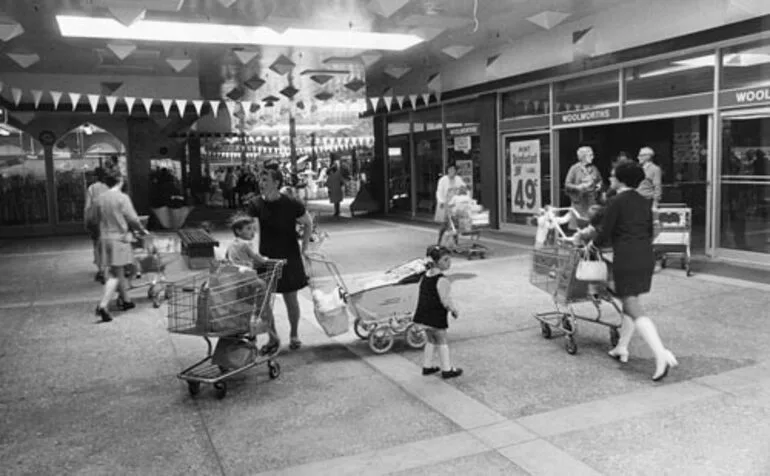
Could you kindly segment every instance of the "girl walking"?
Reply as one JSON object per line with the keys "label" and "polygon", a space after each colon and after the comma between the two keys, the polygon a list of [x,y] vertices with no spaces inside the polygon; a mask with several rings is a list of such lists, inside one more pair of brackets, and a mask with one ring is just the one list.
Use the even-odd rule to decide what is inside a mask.
{"label": "girl walking", "polygon": [[[424,326],[428,341],[425,346],[424,351],[423,375],[430,375],[441,371],[441,376],[445,379],[457,377],[462,374],[462,369],[453,367],[451,363],[447,337],[448,321],[447,316],[450,312],[455,319],[459,318],[459,313],[451,297],[451,282],[442,274],[451,267],[451,253],[448,248],[441,246],[430,246],[427,251],[427,256],[430,260],[427,271],[420,283],[418,302],[413,322]],[[440,367],[434,366],[433,361],[436,351],[439,357]]]}

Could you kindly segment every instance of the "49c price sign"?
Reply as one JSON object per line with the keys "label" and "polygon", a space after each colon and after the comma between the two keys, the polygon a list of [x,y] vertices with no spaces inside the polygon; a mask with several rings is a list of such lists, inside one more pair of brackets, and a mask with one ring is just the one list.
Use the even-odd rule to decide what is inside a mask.
{"label": "49c price sign", "polygon": [[511,213],[534,214],[541,206],[540,159],[540,140],[527,140],[525,141],[515,141],[509,143],[509,151],[511,166],[512,203],[511,208]]}

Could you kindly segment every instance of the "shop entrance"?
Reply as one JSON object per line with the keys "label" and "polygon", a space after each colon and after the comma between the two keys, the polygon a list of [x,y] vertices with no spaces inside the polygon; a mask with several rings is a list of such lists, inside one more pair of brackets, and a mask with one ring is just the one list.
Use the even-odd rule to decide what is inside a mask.
{"label": "shop entrance", "polygon": [[656,152],[654,162],[661,167],[663,174],[663,189],[661,203],[666,204],[684,204],[692,209],[692,250],[697,253],[706,253],[707,195],[708,133],[708,115],[686,117],[597,126],[563,129],[558,132],[561,203],[568,204],[569,200],[563,193],[563,185],[568,169],[577,159],[576,152],[579,147],[585,145],[593,147],[595,162],[607,186],[612,164],[621,152],[625,152],[631,159],[636,159],[640,147],[649,146]]}

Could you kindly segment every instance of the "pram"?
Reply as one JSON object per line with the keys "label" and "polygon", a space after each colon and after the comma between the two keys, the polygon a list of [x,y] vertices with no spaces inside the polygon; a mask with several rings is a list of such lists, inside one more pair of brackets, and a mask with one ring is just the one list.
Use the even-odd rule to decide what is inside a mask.
{"label": "pram", "polygon": [[[454,253],[464,255],[470,260],[477,256],[482,259],[486,258],[489,248],[479,242],[482,230],[490,226],[489,211],[484,209],[470,198],[460,201],[460,197],[456,197],[457,202],[449,207],[447,220],[449,227],[443,238],[441,245],[446,246]],[[465,242],[460,240],[466,238]]]}
{"label": "pram", "polygon": [[[132,248],[134,259],[133,263],[125,267],[125,275],[127,279],[129,290],[147,287],[147,296],[152,302],[154,308],[159,308],[163,298],[168,299],[169,295],[167,288],[168,281],[165,273],[167,265],[179,258],[179,242],[177,237],[161,238],[151,234],[141,235],[134,233],[134,240],[132,244]],[[142,226],[146,225],[146,217],[140,217],[145,221]]]}
{"label": "pram", "polygon": [[[281,260],[268,260],[258,271],[221,262],[217,271],[202,273],[169,285],[168,322],[168,331],[177,334],[200,336],[205,339],[208,349],[206,357],[179,373],[177,377],[187,382],[190,396],[198,395],[202,383],[214,385],[217,398],[224,398],[227,391],[226,380],[258,365],[267,364],[270,378],[275,380],[280,374],[280,365],[274,359],[278,351],[262,356],[257,345],[257,336],[271,331],[269,325],[262,319],[272,306],[273,294],[285,262]],[[216,351],[212,352],[211,338],[219,338]]]}
{"label": "pram", "polygon": [[424,347],[426,340],[426,336],[421,326],[411,323],[416,306],[419,290],[419,282],[426,270],[425,259],[415,259],[368,279],[352,289],[348,288],[342,277],[336,264],[318,252],[310,252],[307,261],[316,318],[329,336],[339,335],[348,332],[351,316],[354,321],[354,331],[359,338],[367,340],[372,351],[378,354],[386,353],[393,347],[396,336],[403,336],[410,347],[417,349]]}
{"label": "pram", "polygon": [[[565,337],[565,349],[570,354],[576,354],[577,348],[574,337],[577,332],[577,319],[606,326],[610,328],[610,340],[613,346],[617,344],[619,337],[619,329],[622,323],[622,312],[608,290],[608,282],[584,282],[576,279],[576,269],[582,253],[581,249],[566,241],[566,235],[560,226],[566,222],[559,213],[571,212],[571,208],[553,208],[547,207],[538,218],[538,231],[536,237],[535,248],[532,252],[532,265],[530,275],[530,283],[552,296],[556,311],[536,313],[534,317],[540,322],[542,336],[547,339],[551,339],[554,330],[561,332]],[[586,317],[575,312],[573,305],[586,302],[594,305],[596,312],[596,317]],[[611,305],[618,315],[618,323],[612,323],[602,320],[603,315],[601,306],[603,302]]]}

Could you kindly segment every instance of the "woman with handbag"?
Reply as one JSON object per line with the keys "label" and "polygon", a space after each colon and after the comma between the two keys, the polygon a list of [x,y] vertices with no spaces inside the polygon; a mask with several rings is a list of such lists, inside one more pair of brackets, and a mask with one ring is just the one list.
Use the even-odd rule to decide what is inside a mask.
{"label": "woman with handbag", "polygon": [[597,245],[612,244],[613,254],[612,268],[616,294],[622,302],[624,315],[618,345],[608,353],[624,363],[628,361],[628,346],[636,328],[655,355],[656,367],[652,380],[658,381],[664,378],[670,369],[678,364],[674,355],[664,347],[653,321],[645,315],[638,297],[650,291],[655,262],[652,244],[653,230],[653,216],[647,200],[635,190],[645,177],[644,172],[639,164],[631,162],[621,162],[615,168],[610,176],[611,187],[618,193],[608,204],[598,229],[591,226],[578,232],[572,239],[576,244],[584,240],[594,238]]}

